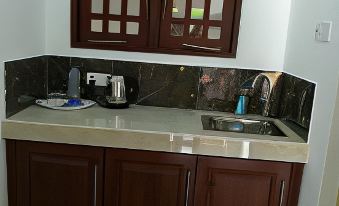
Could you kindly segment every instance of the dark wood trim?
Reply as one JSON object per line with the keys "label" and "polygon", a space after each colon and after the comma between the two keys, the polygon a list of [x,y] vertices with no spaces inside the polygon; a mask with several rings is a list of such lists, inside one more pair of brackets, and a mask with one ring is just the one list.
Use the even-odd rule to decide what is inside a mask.
{"label": "dark wood trim", "polygon": [[[191,25],[196,24],[201,24],[202,22],[201,20],[191,19],[187,20],[175,18],[171,19],[172,23],[181,24],[187,23],[188,25],[193,24]],[[203,25],[209,26],[213,26],[220,27],[224,24],[223,23],[222,21],[214,20],[208,20],[210,21],[203,22]]]}
{"label": "dark wood trim", "polygon": [[158,0],[147,0],[148,2],[149,15],[148,19],[149,23],[148,40],[148,48],[151,48],[149,49],[154,50],[159,47],[159,40],[160,30],[158,25],[160,24],[161,20],[161,12],[160,12],[162,4],[162,1]]}
{"label": "dark wood trim", "polygon": [[71,42],[71,47],[74,48],[92,49],[105,50],[114,50],[121,51],[136,52],[155,53],[168,54],[181,55],[202,56],[210,57],[231,58],[235,58],[237,53],[233,52],[202,52],[194,50],[182,49],[176,49],[156,48],[158,49],[150,48],[146,48],[130,47],[122,45],[107,44],[103,44],[87,42]]}
{"label": "dark wood trim", "polygon": [[203,30],[202,37],[203,39],[207,39],[208,37],[208,30],[210,19],[209,21],[210,13],[210,8],[211,0],[205,0],[205,7],[203,19],[204,19],[203,28],[204,28]]}
{"label": "dark wood trim", "polygon": [[[108,18],[109,16],[110,4],[109,0],[103,0],[103,19],[102,17],[98,19],[102,19],[103,21],[103,32],[108,32],[108,26],[109,22]],[[89,14],[92,15],[94,14]]]}
{"label": "dark wood trim", "polygon": [[79,11],[78,6],[78,0],[71,0],[71,22],[70,26],[71,36],[71,42],[78,42],[80,40],[78,34],[79,30],[80,30],[78,22],[78,15]]}
{"label": "dark wood trim", "polygon": [[234,17],[233,26],[232,30],[233,32],[231,40],[232,44],[230,52],[234,54],[234,57],[236,57],[238,42],[240,26],[241,15],[242,1],[243,0],[237,0],[235,4],[235,8],[234,10],[235,12]]}
{"label": "dark wood trim", "polygon": [[127,33],[126,32],[126,24],[127,12],[128,4],[126,3],[129,3],[125,0],[126,1],[122,1],[121,10],[121,16],[122,18],[120,32],[123,34]]}
{"label": "dark wood trim", "polygon": [[287,206],[297,206],[298,204],[300,189],[302,181],[303,172],[304,168],[304,164],[294,163],[292,166],[292,168],[290,180],[290,188],[288,194]]}
{"label": "dark wood trim", "polygon": [[190,21],[192,13],[190,12],[192,12],[191,7],[192,9],[192,1],[194,0],[186,0],[186,6],[184,22],[185,29],[184,34],[184,38],[189,38],[189,26],[191,22]]}
{"label": "dark wood trim", "polygon": [[7,178],[8,198],[8,202],[9,206],[17,206],[17,177],[16,158],[16,141],[14,140],[7,140],[5,141],[6,147],[6,153],[7,173]]}

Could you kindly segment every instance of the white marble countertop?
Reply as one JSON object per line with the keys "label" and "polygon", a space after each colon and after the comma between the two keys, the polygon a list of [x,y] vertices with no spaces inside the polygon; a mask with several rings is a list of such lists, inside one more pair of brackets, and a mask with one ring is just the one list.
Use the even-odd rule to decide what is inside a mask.
{"label": "white marble countertop", "polygon": [[[205,155],[241,158],[307,163],[309,148],[307,143],[279,120],[264,118],[273,121],[288,137],[280,137],[261,135],[226,132],[203,130],[200,115],[235,116],[228,113],[178,109],[141,106],[132,106],[128,109],[118,110],[112,110],[95,106],[85,110],[71,111],[58,111],[46,109],[36,106],[32,106],[2,122],[2,138],[11,139],[73,144],[146,150]],[[263,118],[263,117],[248,114],[247,118]]]}

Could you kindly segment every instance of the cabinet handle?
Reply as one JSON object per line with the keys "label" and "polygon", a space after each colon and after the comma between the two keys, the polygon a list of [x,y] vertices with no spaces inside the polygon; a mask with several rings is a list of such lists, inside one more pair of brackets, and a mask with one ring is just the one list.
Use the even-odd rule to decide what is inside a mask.
{"label": "cabinet handle", "polygon": [[97,43],[127,43],[127,41],[115,41],[101,40],[88,40],[88,42]]}
{"label": "cabinet handle", "polygon": [[181,45],[185,47],[189,47],[191,48],[204,50],[213,51],[222,51],[220,50],[222,49],[218,48],[204,47],[195,45],[187,44],[183,44]]}
{"label": "cabinet handle", "polygon": [[189,195],[190,185],[190,181],[191,171],[189,170],[187,171],[186,180],[186,195],[185,206],[188,206],[189,202]]}
{"label": "cabinet handle", "polygon": [[284,195],[285,191],[285,181],[283,181],[285,180],[281,181],[280,196],[279,206],[282,206],[283,204]]}
{"label": "cabinet handle", "polygon": [[93,201],[93,206],[96,206],[97,196],[97,165],[95,165],[94,170],[94,191],[93,189],[94,193],[93,199],[94,203]]}
{"label": "cabinet handle", "polygon": [[163,14],[162,18],[164,19],[165,17],[166,10],[167,4],[167,0],[164,0]]}

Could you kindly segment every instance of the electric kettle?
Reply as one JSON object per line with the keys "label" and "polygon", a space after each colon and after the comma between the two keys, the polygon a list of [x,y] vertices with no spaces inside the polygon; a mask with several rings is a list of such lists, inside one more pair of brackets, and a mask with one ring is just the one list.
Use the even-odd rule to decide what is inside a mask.
{"label": "electric kettle", "polygon": [[[134,80],[123,76],[109,76],[107,78],[105,91],[103,96],[100,96],[96,99],[99,104],[100,105],[107,108],[116,109],[128,108],[129,107],[129,103],[135,103],[132,99],[136,97],[131,98],[131,96],[136,96],[137,92],[138,94],[138,88],[134,85],[136,84]],[[128,84],[126,87],[126,80]]]}

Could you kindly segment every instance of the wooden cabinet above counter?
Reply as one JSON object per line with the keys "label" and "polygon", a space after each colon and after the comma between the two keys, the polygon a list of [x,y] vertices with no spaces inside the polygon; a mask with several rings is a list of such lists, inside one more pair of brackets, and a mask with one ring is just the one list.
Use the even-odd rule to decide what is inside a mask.
{"label": "wooden cabinet above counter", "polygon": [[71,46],[81,48],[133,51],[176,54],[208,56],[225,57],[235,57],[237,48],[241,9],[242,0],[143,0],[72,0],[71,31]]}

